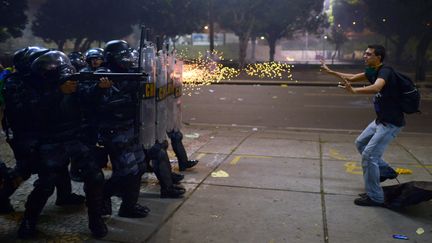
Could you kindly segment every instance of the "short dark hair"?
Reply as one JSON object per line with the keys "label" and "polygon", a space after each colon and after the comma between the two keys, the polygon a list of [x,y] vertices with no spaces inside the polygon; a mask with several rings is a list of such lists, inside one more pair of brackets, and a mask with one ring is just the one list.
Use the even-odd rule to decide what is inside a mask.
{"label": "short dark hair", "polygon": [[383,62],[385,58],[386,54],[386,52],[384,46],[377,44],[371,44],[373,45],[368,45],[368,48],[374,49],[374,53],[376,56],[380,56],[381,58],[381,62]]}

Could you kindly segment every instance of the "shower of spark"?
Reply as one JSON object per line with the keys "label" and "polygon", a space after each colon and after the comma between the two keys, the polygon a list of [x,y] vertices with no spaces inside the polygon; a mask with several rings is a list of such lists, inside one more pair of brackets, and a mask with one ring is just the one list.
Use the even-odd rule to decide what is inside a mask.
{"label": "shower of spark", "polygon": [[266,62],[262,63],[248,64],[244,71],[246,72],[248,76],[261,78],[278,79],[283,79],[287,78],[288,80],[293,81],[293,77],[291,72],[291,68],[294,66],[284,63],[274,62]]}
{"label": "shower of spark", "polygon": [[250,77],[265,79],[283,79],[293,81],[291,70],[294,66],[285,63],[273,62],[269,62],[250,64],[244,69],[240,70],[235,68],[225,67],[218,62],[224,59],[223,58],[222,53],[215,51],[212,53],[207,52],[204,56],[202,53],[198,53],[198,57],[192,60],[188,59],[183,52],[177,53],[177,57],[184,60],[183,73],[184,94],[191,96],[193,94],[198,94],[202,86],[217,83],[222,80],[229,80],[238,77],[242,71]]}
{"label": "shower of spark", "polygon": [[[207,53],[204,57],[200,52],[197,58],[191,61],[185,61],[183,68],[183,79],[185,94],[190,95],[196,90],[200,90],[200,86],[209,85],[213,83],[217,83],[222,80],[229,80],[238,76],[239,74],[239,70],[234,68],[225,67],[217,61],[223,60],[222,54],[215,51],[212,53]],[[179,56],[181,57],[181,53]]]}

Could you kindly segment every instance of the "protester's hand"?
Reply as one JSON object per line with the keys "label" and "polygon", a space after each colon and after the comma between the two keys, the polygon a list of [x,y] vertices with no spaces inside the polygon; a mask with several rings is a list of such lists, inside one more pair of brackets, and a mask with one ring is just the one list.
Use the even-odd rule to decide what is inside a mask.
{"label": "protester's hand", "polygon": [[65,82],[64,82],[60,87],[61,92],[65,94],[70,94],[76,92],[77,88],[77,82],[75,81],[69,80]]}
{"label": "protester's hand", "polygon": [[322,59],[320,60],[321,64],[321,71],[323,71],[327,73],[331,73],[332,72],[328,67],[326,64],[324,59]]}
{"label": "protester's hand", "polygon": [[112,81],[107,78],[108,77],[104,77],[100,78],[100,80],[99,85],[98,83],[99,88],[106,89],[111,87],[112,85]]}
{"label": "protester's hand", "polygon": [[349,82],[345,79],[344,78],[342,83],[340,82],[339,81],[338,87],[345,89],[348,92],[353,94],[357,93],[355,91]]}

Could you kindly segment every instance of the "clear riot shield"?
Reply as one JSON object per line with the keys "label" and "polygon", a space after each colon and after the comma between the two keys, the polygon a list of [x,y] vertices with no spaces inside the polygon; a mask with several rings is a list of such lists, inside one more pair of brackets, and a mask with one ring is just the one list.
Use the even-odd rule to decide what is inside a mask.
{"label": "clear riot shield", "polygon": [[167,102],[166,100],[167,106],[167,132],[171,132],[174,128],[174,121],[173,116],[174,116],[173,112],[174,106],[174,99],[175,101],[174,94],[174,78],[175,60],[176,59],[174,50],[171,54],[167,56],[167,75],[168,79],[167,94]]}
{"label": "clear riot shield", "polygon": [[156,59],[156,141],[161,143],[166,140],[167,118],[167,77],[166,52],[162,51],[158,51]]}
{"label": "clear riot shield", "polygon": [[155,130],[156,110],[156,88],[155,84],[156,78],[156,62],[155,64],[156,53],[155,49],[152,45],[148,45],[143,48],[142,53],[142,65],[143,71],[149,75],[147,80],[143,87],[140,105],[140,142],[144,147],[146,149],[150,149],[156,140]]}
{"label": "clear riot shield", "polygon": [[182,100],[181,100],[183,84],[183,62],[179,60],[176,60],[174,68],[174,92],[173,113],[173,130],[176,131],[180,131],[182,122]]}

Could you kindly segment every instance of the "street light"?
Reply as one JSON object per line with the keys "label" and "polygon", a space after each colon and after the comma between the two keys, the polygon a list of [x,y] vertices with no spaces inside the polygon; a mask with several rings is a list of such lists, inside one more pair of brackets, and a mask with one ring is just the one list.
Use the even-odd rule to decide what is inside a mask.
{"label": "street light", "polygon": [[323,38],[324,39],[323,44],[323,59],[326,59],[325,50],[326,40],[327,42],[328,36],[326,35],[324,35]]}

